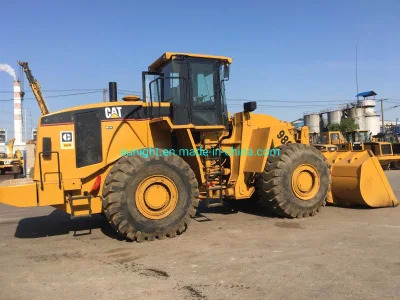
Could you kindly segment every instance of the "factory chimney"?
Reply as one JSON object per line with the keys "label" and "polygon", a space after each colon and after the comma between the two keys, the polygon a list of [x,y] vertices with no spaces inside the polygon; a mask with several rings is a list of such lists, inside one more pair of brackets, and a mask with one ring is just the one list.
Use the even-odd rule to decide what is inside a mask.
{"label": "factory chimney", "polygon": [[22,144],[22,109],[21,92],[20,81],[15,79],[14,84],[14,130],[15,144],[20,145]]}

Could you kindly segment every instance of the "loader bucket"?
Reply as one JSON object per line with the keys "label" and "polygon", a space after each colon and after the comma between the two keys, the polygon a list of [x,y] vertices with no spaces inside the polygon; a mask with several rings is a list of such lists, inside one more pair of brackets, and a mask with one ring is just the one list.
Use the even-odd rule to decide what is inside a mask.
{"label": "loader bucket", "polygon": [[331,170],[332,181],[331,188],[331,194],[327,201],[333,204],[344,206],[356,206],[358,205],[372,207],[393,207],[398,205],[398,202],[378,160],[369,149],[365,151],[351,151],[323,152],[323,155],[326,157]]}

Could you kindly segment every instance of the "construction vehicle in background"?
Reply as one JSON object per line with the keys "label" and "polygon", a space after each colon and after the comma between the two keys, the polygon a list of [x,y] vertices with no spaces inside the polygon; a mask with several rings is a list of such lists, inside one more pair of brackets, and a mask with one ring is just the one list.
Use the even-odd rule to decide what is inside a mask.
{"label": "construction vehicle in background", "polygon": [[[394,155],[400,155],[400,143],[393,143],[392,146],[392,150]],[[396,160],[398,161],[392,162],[391,167],[393,167],[395,169],[400,170],[400,160]]]}
{"label": "construction vehicle in background", "polygon": [[371,134],[366,130],[356,130],[354,131],[347,132],[345,133],[346,137],[346,140],[348,144],[344,147],[349,150],[364,150],[364,143],[366,142],[370,142],[371,140]]}
{"label": "construction vehicle in background", "polygon": [[327,132],[323,132],[317,135],[315,134],[313,135],[312,140],[313,141],[312,146],[317,149],[321,151],[326,151],[331,152],[339,150],[339,146],[344,145],[345,141],[340,131],[329,131]]}
{"label": "construction vehicle in background", "polygon": [[321,144],[313,144],[313,146],[319,150],[324,151],[348,150],[352,151],[357,150],[371,150],[373,154],[377,157],[383,169],[385,170],[390,168],[399,169],[400,165],[400,154],[394,152],[392,143],[380,141],[371,141],[371,135],[368,131],[362,130],[355,130],[357,131],[346,132],[346,140],[340,131],[330,131],[321,133]]}
{"label": "construction vehicle in background", "polygon": [[297,130],[288,122],[284,122],[268,115],[254,113],[256,102],[246,102],[242,111],[230,116],[227,110],[225,87],[232,59],[228,57],[168,52],[156,60],[142,75],[143,96],[126,96],[118,102],[116,84],[110,84],[110,102],[78,106],[41,116],[39,120],[36,155],[33,178],[0,182],[0,202],[18,207],[41,206],[53,206],[68,213],[73,217],[89,216],[103,212],[111,226],[127,239],[141,241],[173,237],[185,231],[198,206],[198,201],[202,199],[207,207],[222,206],[225,200],[249,201],[251,197],[260,199],[268,208],[279,216],[294,218],[313,216],[328,202],[341,205],[362,205],[370,207],[397,207],[398,202],[378,161],[369,151],[347,152],[344,160],[337,156],[339,152],[321,152],[309,145],[309,135],[307,126]]}
{"label": "construction vehicle in background", "polygon": [[19,174],[23,174],[24,164],[24,160],[23,160],[21,152],[17,149],[14,153],[14,146],[15,138],[11,138],[8,144],[8,154],[4,153],[0,156],[0,175],[5,175],[7,171],[12,171],[13,167],[14,166],[18,166],[19,172]]}
{"label": "construction vehicle in background", "polygon": [[320,138],[321,144],[330,144],[337,145],[345,143],[345,140],[341,132],[339,131],[326,131],[328,132],[324,132],[320,133]]}
{"label": "construction vehicle in background", "polygon": [[42,93],[40,84],[39,83],[34,77],[31,72],[29,68],[28,62],[24,62],[18,61],[18,63],[21,67],[25,73],[28,80],[30,86],[39,106],[42,115],[46,115],[49,114],[49,110],[48,110],[46,102]]}
{"label": "construction vehicle in background", "polygon": [[367,142],[365,143],[364,144],[364,149],[367,150],[371,150],[378,159],[383,169],[388,169],[392,168],[399,169],[400,158],[400,154],[396,154],[393,152],[393,148],[392,143],[388,142]]}
{"label": "construction vehicle in background", "polygon": [[338,151],[338,147],[337,145],[329,144],[312,144],[313,147],[320,151],[326,151],[333,152]]}

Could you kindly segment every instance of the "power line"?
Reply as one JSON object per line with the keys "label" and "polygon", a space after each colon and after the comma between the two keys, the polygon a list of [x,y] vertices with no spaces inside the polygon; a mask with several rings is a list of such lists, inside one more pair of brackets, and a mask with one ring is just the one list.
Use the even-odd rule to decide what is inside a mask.
{"label": "power line", "polygon": [[[291,108],[302,108],[315,107],[315,105],[293,105],[289,106],[279,105],[257,105],[258,108]],[[228,104],[228,106],[240,107],[242,105],[238,104]],[[324,108],[323,106],[322,109]]]}
{"label": "power line", "polygon": [[123,89],[119,89],[117,90],[123,94],[124,92],[129,93],[133,93],[142,94],[142,92],[140,91],[136,91]]}
{"label": "power line", "polygon": [[[42,92],[65,92],[82,91],[98,91],[103,89],[55,89],[53,90],[42,90]],[[0,93],[13,93],[14,91],[1,90]],[[29,90],[25,92],[27,93],[31,93],[33,91]]]}
{"label": "power line", "polygon": [[[386,107],[383,111],[386,111],[394,108],[400,107],[400,103],[399,105],[397,105],[387,108]],[[383,112],[381,111],[383,110],[377,110],[377,112]]]}
{"label": "power line", "polygon": [[[74,96],[79,95],[92,94],[102,92],[102,90],[98,90],[100,91],[95,91],[79,93],[75,93],[59,95],[50,95],[45,97],[46,99],[49,98],[56,98],[61,97]],[[31,97],[25,98],[24,96],[24,100],[32,100],[37,98]],[[0,101],[12,101],[15,99],[1,99]]]}
{"label": "power line", "polygon": [[246,102],[250,101],[263,102],[268,102],[287,103],[326,103],[341,102],[339,103],[334,103],[337,104],[347,104],[351,102],[356,102],[356,100],[353,101],[349,100],[289,100],[269,99],[257,99],[253,100],[245,99],[233,99],[227,98],[228,101],[237,102]]}

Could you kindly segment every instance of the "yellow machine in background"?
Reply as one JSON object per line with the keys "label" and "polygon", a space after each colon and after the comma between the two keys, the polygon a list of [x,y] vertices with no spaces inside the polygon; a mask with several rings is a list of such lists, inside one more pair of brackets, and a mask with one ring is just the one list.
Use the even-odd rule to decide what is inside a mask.
{"label": "yellow machine in background", "polygon": [[392,143],[386,142],[366,142],[363,147],[367,150],[371,150],[374,154],[374,155],[378,157],[379,161],[382,166],[383,169],[388,169],[393,165],[396,169],[399,165],[400,159],[400,155],[398,154],[394,154],[393,151]]}
{"label": "yellow machine in background", "polygon": [[230,57],[167,52],[155,61],[142,76],[143,97],[127,96],[117,102],[116,85],[110,85],[110,102],[79,106],[44,115],[39,120],[34,178],[0,183],[0,202],[21,207],[50,205],[67,212],[73,217],[104,213],[112,227],[128,239],[140,241],[174,236],[185,231],[200,199],[204,200],[207,207],[222,206],[224,200],[248,201],[249,197],[261,199],[270,210],[283,217],[300,218],[315,215],[327,201],[342,205],[366,205],[372,207],[396,206],[398,203],[382,170],[376,167],[377,160],[366,151],[354,153],[349,151],[347,156],[334,158],[334,152],[322,153],[309,145],[309,134],[307,126],[298,131],[288,122],[284,122],[268,115],[254,113],[256,102],[245,103],[243,110],[230,117],[226,106],[225,83],[229,78],[229,67],[232,62]]}
{"label": "yellow machine in background", "polygon": [[0,158],[0,175],[4,175],[7,171],[12,171],[14,165],[17,165],[19,168],[19,174],[23,174],[24,165],[24,161],[22,157],[21,152],[17,149],[14,154],[14,145],[15,139],[13,138],[9,140],[8,147],[8,154],[3,154]]}
{"label": "yellow machine in background", "polygon": [[331,131],[320,133],[320,143],[312,145],[318,150],[332,152],[340,150],[348,150],[352,151],[357,150],[370,150],[377,158],[383,169],[388,169],[392,167],[396,169],[400,169],[400,154],[393,151],[393,144],[388,142],[376,141],[371,141],[371,135],[368,131],[362,130],[356,130],[358,131],[346,132],[346,140],[340,131]]}
{"label": "yellow machine in background", "polygon": [[340,145],[343,145],[345,142],[343,137],[340,131],[330,131],[326,132],[323,132],[317,135],[314,135],[312,138],[313,141],[312,146],[321,151],[326,151],[330,152],[338,150]]}
{"label": "yellow machine in background", "polygon": [[341,132],[339,131],[329,131],[327,132],[323,132],[320,134],[321,138],[321,144],[335,144],[333,145],[343,144],[345,141]]}
{"label": "yellow machine in background", "polygon": [[318,150],[320,151],[324,151],[333,152],[338,151],[338,147],[337,145],[329,144],[313,144],[312,146]]}

